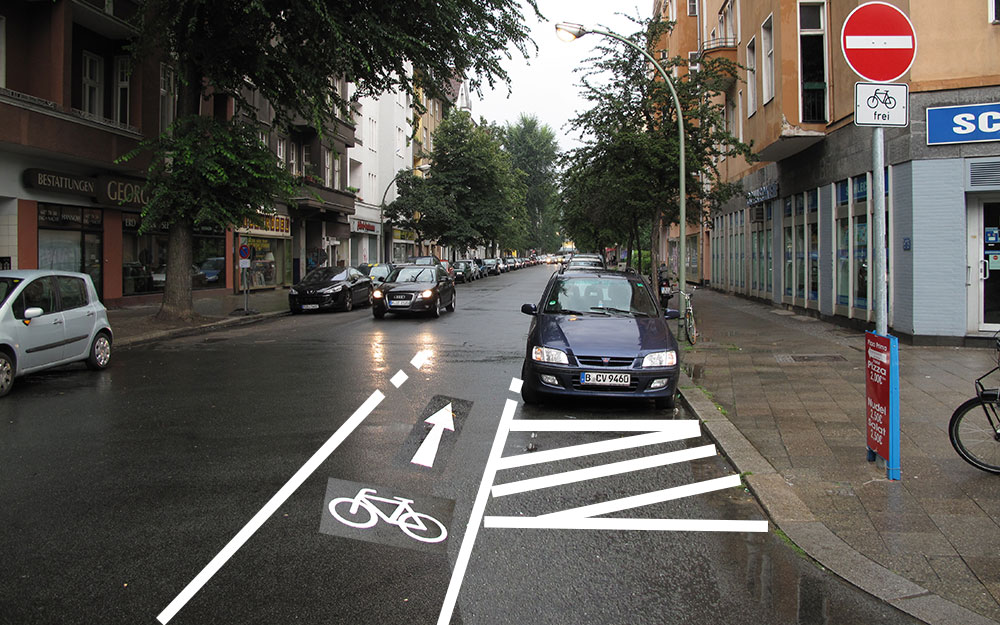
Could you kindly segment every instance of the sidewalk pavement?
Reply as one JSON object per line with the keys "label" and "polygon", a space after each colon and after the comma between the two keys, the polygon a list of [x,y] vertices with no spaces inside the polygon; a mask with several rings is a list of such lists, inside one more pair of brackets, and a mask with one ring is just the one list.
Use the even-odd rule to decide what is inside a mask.
{"label": "sidewalk pavement", "polygon": [[220,289],[193,291],[193,307],[197,317],[189,322],[163,322],[154,318],[160,307],[160,303],[139,305],[108,309],[108,315],[114,336],[115,347],[121,347],[162,338],[206,331],[222,327],[253,322],[268,318],[289,314],[287,288],[277,288],[249,292],[249,309],[256,312],[248,315],[241,313],[244,306],[244,294],[234,295],[230,290]]}
{"label": "sidewalk pavement", "polygon": [[929,624],[964,624],[1000,622],[1000,522],[1000,477],[976,470],[961,459],[950,445],[947,429],[953,409],[975,394],[973,381],[995,365],[993,349],[900,346],[901,481],[887,481],[884,467],[866,461],[864,334],[784,309],[704,289],[693,298],[701,336],[697,346],[683,348],[681,394],[740,472],[777,527],[820,564],[863,589]]}

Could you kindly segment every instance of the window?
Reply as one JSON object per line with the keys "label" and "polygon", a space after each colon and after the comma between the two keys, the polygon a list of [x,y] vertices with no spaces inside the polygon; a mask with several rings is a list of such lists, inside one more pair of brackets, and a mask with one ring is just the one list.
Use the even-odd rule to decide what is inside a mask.
{"label": "window", "polygon": [[[989,0],[989,19],[992,24],[1000,24],[1000,0]],[[0,18],[0,25],[2,25],[2,18]],[[0,74],[0,81],[2,81],[2,74]]]}
{"label": "window", "polygon": [[333,188],[333,154],[331,149],[327,148],[323,148],[323,181],[325,186],[329,188]]}
{"label": "window", "polygon": [[769,102],[774,96],[774,66],[772,18],[769,17],[764,23],[761,30],[762,48],[762,94],[764,103]]}
{"label": "window", "polygon": [[688,0],[687,11],[689,16],[698,16],[698,0]]}
{"label": "window", "polygon": [[334,154],[331,151],[333,167],[332,178],[332,188],[337,189],[341,189],[340,172],[340,161],[338,155]]}
{"label": "window", "polygon": [[131,70],[129,57],[122,56],[115,58],[115,101],[114,120],[123,124],[128,124],[130,119],[129,112],[129,83]]}
{"label": "window", "polygon": [[756,59],[755,40],[751,39],[747,46],[747,57],[746,61],[747,69],[747,114],[748,118],[756,112],[757,106],[757,88],[756,65]]}
{"label": "window", "polygon": [[175,86],[176,83],[174,70],[170,67],[161,63],[160,66],[160,87],[159,91],[160,121],[160,132],[164,132],[174,121],[176,114],[176,106],[177,98]]}
{"label": "window", "polygon": [[299,167],[298,158],[299,146],[295,141],[290,141],[288,148],[288,169],[291,174],[295,175],[299,175]]}
{"label": "window", "polygon": [[276,153],[278,164],[283,167],[286,165],[286,158],[287,140],[283,138],[279,138],[276,145]]}
{"label": "window", "polygon": [[56,311],[55,304],[55,289],[52,283],[52,278],[47,276],[35,280],[27,285],[22,292],[21,296],[18,301],[13,304],[12,308],[15,318],[20,319],[24,319],[24,311],[29,308],[38,307],[42,309],[44,314],[48,314]]}
{"label": "window", "polygon": [[69,276],[57,276],[56,279],[59,287],[60,297],[60,306],[61,310],[68,310],[85,306],[88,302],[86,285],[83,279]]}
{"label": "window", "polygon": [[103,90],[103,61],[100,57],[84,51],[82,57],[82,111],[92,115],[103,116],[103,104],[102,100]]}
{"label": "window", "polygon": [[826,51],[824,21],[824,4],[815,4],[800,4],[799,9],[799,45],[801,80],[801,118],[803,122],[827,122],[826,103]]}
{"label": "window", "polygon": [[5,78],[6,56],[5,17],[0,14],[0,88],[6,88]]}

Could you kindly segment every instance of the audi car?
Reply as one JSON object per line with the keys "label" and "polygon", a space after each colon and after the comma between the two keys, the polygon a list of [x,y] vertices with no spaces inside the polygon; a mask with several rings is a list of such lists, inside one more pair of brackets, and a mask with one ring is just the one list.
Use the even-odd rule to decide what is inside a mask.
{"label": "audi car", "polygon": [[535,404],[548,399],[568,396],[641,399],[652,400],[658,409],[674,409],[678,374],[677,343],[666,322],[679,316],[676,310],[661,311],[644,278],[636,274],[605,270],[568,270],[552,275],[538,304],[523,304],[521,311],[532,316],[522,370],[522,396],[526,404]]}
{"label": "audi car", "polygon": [[375,319],[381,319],[388,313],[427,313],[436,318],[440,316],[442,308],[454,313],[456,305],[456,291],[454,281],[441,265],[404,265],[397,267],[373,293],[373,304],[372,311]]}

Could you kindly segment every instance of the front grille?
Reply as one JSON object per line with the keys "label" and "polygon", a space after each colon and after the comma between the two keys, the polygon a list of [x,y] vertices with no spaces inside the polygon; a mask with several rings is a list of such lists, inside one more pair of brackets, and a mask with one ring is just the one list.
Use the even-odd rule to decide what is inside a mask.
{"label": "front grille", "polygon": [[321,295],[301,295],[297,298],[300,305],[304,305],[317,304],[321,305],[327,302],[329,296]]}
{"label": "front grille", "polygon": [[635,359],[631,357],[609,357],[607,362],[604,362],[604,357],[596,356],[576,356],[581,366],[594,367],[631,367]]}
{"label": "front grille", "polygon": [[412,302],[413,298],[413,294],[407,293],[390,293],[388,296],[388,300],[393,303],[402,302],[408,304]]}

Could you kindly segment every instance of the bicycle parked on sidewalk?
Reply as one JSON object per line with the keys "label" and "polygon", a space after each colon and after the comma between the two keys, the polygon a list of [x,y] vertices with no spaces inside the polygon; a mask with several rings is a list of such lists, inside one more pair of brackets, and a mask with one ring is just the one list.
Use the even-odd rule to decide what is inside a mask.
{"label": "bicycle parked on sidewalk", "polygon": [[1000,388],[986,388],[981,381],[1000,369],[1000,331],[994,337],[997,366],[975,381],[976,397],[970,399],[958,407],[952,415],[949,425],[949,436],[951,443],[962,459],[978,469],[995,474],[1000,474]]}
{"label": "bicycle parked on sidewalk", "polygon": [[693,346],[698,340],[698,334],[695,317],[691,301],[695,287],[691,287],[691,293],[681,290],[678,285],[678,293],[680,294],[681,310],[684,320],[683,325],[687,341]]}

